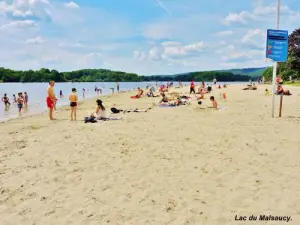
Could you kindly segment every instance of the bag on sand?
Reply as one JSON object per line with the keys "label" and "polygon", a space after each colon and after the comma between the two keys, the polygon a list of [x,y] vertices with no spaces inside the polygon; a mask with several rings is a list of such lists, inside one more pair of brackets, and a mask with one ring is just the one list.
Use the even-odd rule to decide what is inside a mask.
{"label": "bag on sand", "polygon": [[122,111],[124,110],[120,110],[113,107],[114,108],[111,108],[112,113],[115,113],[116,114],[121,112]]}
{"label": "bag on sand", "polygon": [[97,121],[96,117],[90,116],[92,117],[85,117],[84,120],[85,123],[96,123]]}

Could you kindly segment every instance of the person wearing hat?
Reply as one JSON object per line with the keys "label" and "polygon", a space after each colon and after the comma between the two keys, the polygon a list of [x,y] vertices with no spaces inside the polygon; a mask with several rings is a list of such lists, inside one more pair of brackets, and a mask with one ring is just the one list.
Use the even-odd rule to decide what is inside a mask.
{"label": "person wearing hat", "polygon": [[69,96],[70,105],[71,109],[71,121],[75,120],[76,122],[76,116],[77,104],[78,98],[76,93],[76,91],[77,93],[76,88],[72,88],[72,92]]}

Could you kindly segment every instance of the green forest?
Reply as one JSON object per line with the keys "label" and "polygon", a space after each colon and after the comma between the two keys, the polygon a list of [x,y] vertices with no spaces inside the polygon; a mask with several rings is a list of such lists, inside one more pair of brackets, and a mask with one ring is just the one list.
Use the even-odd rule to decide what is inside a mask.
{"label": "green forest", "polygon": [[[293,80],[299,80],[300,78],[300,29],[296,29],[294,32],[289,35],[288,54],[288,58],[287,62],[283,63],[278,63],[278,69],[277,73],[279,77],[281,77],[284,81],[288,81],[290,76],[291,76]],[[266,81],[270,81],[272,80],[273,68],[271,67],[269,68],[268,68],[264,71],[263,76],[264,76]]]}
{"label": "green forest", "polygon": [[35,71],[31,70],[25,71],[15,71],[10,69],[0,68],[0,82],[47,82],[51,80],[58,82],[129,82],[152,81],[189,81],[193,79],[196,81],[211,81],[215,78],[219,81],[248,81],[252,77],[244,75],[239,75],[228,72],[211,71],[203,72],[197,72],[189,73],[184,75],[168,76],[139,76],[133,73],[127,73],[118,71],[114,71],[102,69],[85,69],[76,71],[68,72],[59,72],[56,70],[51,70],[43,68],[39,70]]}

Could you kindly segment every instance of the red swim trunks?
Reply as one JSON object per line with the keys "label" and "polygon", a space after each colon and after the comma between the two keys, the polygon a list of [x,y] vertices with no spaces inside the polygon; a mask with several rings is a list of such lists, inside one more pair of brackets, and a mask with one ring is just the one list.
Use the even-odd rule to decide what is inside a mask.
{"label": "red swim trunks", "polygon": [[49,97],[46,98],[47,106],[49,108],[53,108],[54,107],[54,103],[52,99]]}

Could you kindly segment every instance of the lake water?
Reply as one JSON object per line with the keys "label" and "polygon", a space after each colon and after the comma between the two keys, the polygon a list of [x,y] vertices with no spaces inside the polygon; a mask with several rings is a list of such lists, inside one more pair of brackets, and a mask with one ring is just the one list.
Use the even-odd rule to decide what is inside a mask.
{"label": "lake water", "polygon": [[[4,104],[0,104],[0,121],[8,120],[9,119],[18,117],[18,109],[16,104],[13,104],[13,94],[17,95],[18,92],[27,92],[29,97],[28,104],[27,108],[24,107],[22,111],[22,116],[26,116],[47,111],[46,100],[46,90],[48,86],[48,83],[0,83],[0,93],[1,99],[6,92],[10,100],[11,106],[7,109],[5,109]],[[74,86],[75,87],[79,98],[79,101],[84,99],[83,96],[83,87],[85,90],[85,99],[92,98],[98,96],[94,90],[95,86],[103,90],[99,96],[108,94],[112,93],[111,88],[115,88],[116,93],[116,82],[91,82],[89,83],[56,83],[54,88],[56,95],[58,99],[57,106],[61,106],[69,104],[68,96]],[[124,91],[133,90],[139,87],[144,88],[148,85],[153,86],[157,83],[155,82],[120,82],[120,91]],[[60,98],[59,95],[61,89],[65,97]],[[183,82],[183,84],[190,84],[187,82]],[[162,84],[159,81],[158,84]],[[240,83],[234,83],[237,84],[242,84]]]}

